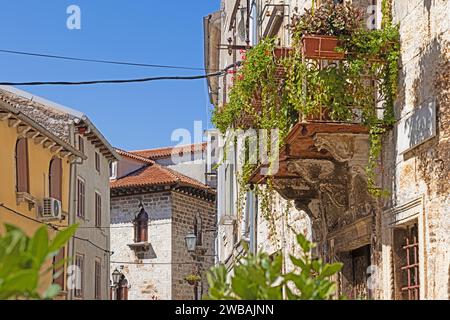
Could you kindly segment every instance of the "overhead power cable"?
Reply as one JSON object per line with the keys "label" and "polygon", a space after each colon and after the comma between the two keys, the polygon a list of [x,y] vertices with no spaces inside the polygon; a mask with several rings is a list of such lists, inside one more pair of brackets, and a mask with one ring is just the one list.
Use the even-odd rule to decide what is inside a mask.
{"label": "overhead power cable", "polygon": [[22,82],[0,82],[0,85],[11,86],[30,86],[53,85],[60,85],[71,86],[84,85],[107,84],[138,83],[167,80],[192,80],[205,79],[205,78],[221,76],[227,73],[228,70],[235,67],[241,65],[241,62],[237,62],[218,72],[203,75],[189,76],[163,76],[143,78],[127,79],[100,80],[82,81],[44,81]]}
{"label": "overhead power cable", "polygon": [[68,81],[53,81],[43,82],[39,81],[29,82],[0,82],[0,85],[17,86],[29,86],[52,85],[64,85],[69,86],[84,85],[107,84],[137,83],[146,82],[166,80],[193,80],[202,79],[210,77],[219,76],[223,74],[223,72],[218,72],[212,74],[193,76],[166,76],[154,77],[131,79],[125,79],[103,80],[81,81],[74,81],[76,82]]}
{"label": "overhead power cable", "polygon": [[[17,51],[13,50],[0,49],[0,53],[14,54],[19,55],[30,56],[44,58],[65,60],[72,61],[84,62],[106,64],[119,65],[140,67],[153,68],[170,69],[193,70],[199,71],[205,68],[193,67],[166,65],[152,64],[140,63],[124,61],[117,61],[96,59],[82,58],[66,56],[54,55],[38,53],[30,52]],[[217,70],[208,70],[211,71],[219,71]]]}

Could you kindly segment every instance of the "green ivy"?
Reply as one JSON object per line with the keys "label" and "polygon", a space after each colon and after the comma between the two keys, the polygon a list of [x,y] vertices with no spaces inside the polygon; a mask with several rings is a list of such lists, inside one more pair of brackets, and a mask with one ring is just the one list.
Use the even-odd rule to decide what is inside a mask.
{"label": "green ivy", "polygon": [[[287,101],[286,96],[280,88],[280,81],[276,79],[277,62],[274,56],[275,43],[275,39],[265,39],[253,48],[249,50],[242,68],[238,71],[235,77],[235,82],[230,91],[228,103],[220,108],[216,108],[213,113],[212,120],[213,124],[224,134],[229,128],[242,129],[246,129],[249,125],[255,129],[272,129],[279,128],[281,139],[286,136],[290,129],[297,119],[297,115]],[[260,101],[261,105],[260,110],[256,110],[254,106],[255,99]],[[251,124],[240,121],[245,118],[251,118]]]}
{"label": "green ivy", "polygon": [[[302,16],[294,21],[292,29],[294,47],[289,56],[278,59],[274,59],[275,39],[266,39],[247,52],[246,59],[241,69],[237,72],[234,84],[230,91],[228,103],[214,111],[212,121],[220,131],[225,132],[231,128],[240,128],[244,129],[248,126],[258,129],[280,129],[280,147],[290,130],[300,117],[307,118],[316,117],[326,111],[331,120],[343,122],[361,122],[368,127],[370,135],[370,145],[369,164],[367,168],[369,190],[375,195],[379,195],[380,191],[376,187],[375,171],[381,151],[382,135],[395,123],[394,108],[397,92],[400,51],[398,26],[391,25],[390,1],[383,0],[384,21],[382,30],[366,30],[362,28],[362,12],[348,4],[336,5],[329,1],[315,10],[306,11]],[[341,45],[338,50],[346,53],[346,59],[324,67],[315,62],[304,60],[300,48],[301,36],[309,33],[314,33],[339,36]],[[245,161],[244,172],[239,179],[242,192],[247,192],[248,179],[254,166],[247,165]],[[283,64],[287,79],[283,82],[276,78],[277,67]],[[375,106],[379,104],[377,93],[381,96],[383,115],[379,115]],[[255,96],[261,103],[261,107],[255,108]],[[245,198],[241,194],[239,203]]]}

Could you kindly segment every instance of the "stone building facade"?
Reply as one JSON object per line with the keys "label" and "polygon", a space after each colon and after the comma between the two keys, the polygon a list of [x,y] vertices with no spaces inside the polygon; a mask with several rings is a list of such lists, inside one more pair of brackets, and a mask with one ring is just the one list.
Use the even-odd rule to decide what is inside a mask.
{"label": "stone building facade", "polygon": [[[111,249],[113,253],[111,259],[111,269],[120,269],[130,284],[128,300],[199,300],[207,291],[207,283],[205,273],[215,262],[215,232],[216,218],[215,191],[203,183],[160,164],[135,152],[131,153],[119,150],[122,160],[117,163],[117,170],[120,174],[111,183]],[[145,241],[135,242],[136,217],[143,209],[148,216],[148,237]],[[196,234],[197,240],[195,252],[188,252],[185,239],[188,234]],[[202,279],[192,286],[184,278],[190,275],[198,275]]]}
{"label": "stone building facade", "polygon": [[[280,164],[281,173],[273,183],[277,192],[272,199],[272,213],[269,220],[262,213],[260,200],[250,193],[245,196],[253,205],[246,205],[243,217],[239,220],[236,207],[238,200],[237,166],[223,164],[218,170],[218,258],[232,271],[233,265],[243,253],[242,240],[248,242],[252,251],[277,252],[289,253],[296,249],[294,233],[301,232],[318,244],[316,253],[328,261],[342,261],[345,267],[336,278],[340,293],[352,298],[397,299],[448,299],[450,286],[449,229],[448,213],[450,194],[448,183],[450,154],[448,143],[449,125],[447,108],[449,104],[449,27],[450,3],[446,1],[347,1],[364,8],[369,18],[367,26],[371,28],[381,28],[382,4],[392,4],[393,23],[400,25],[401,57],[398,99],[395,106],[396,124],[383,138],[383,151],[379,163],[378,185],[391,193],[388,198],[376,198],[369,194],[365,169],[368,162],[369,143],[367,131],[358,127],[320,126],[301,123],[292,128],[283,156],[288,160]],[[292,14],[300,14],[311,5],[311,1],[301,0],[264,2],[256,0],[248,11],[246,1],[223,0],[221,10],[205,18],[205,51],[206,65],[225,67],[240,60],[239,50],[249,48],[266,35],[276,36],[278,46],[290,46],[290,37],[286,29]],[[211,102],[218,108],[227,103],[231,75],[226,75],[209,82]],[[285,261],[284,269],[292,267],[289,261]],[[264,180],[257,177],[251,182],[258,183]],[[220,45],[224,50],[213,50]],[[246,32],[242,32],[242,26],[247,26]]]}
{"label": "stone building facade", "polygon": [[450,1],[393,1],[393,20],[400,25],[401,45],[402,49],[399,94],[395,109],[397,122],[394,128],[384,139],[382,163],[381,185],[390,191],[391,196],[382,203],[383,213],[378,223],[381,230],[381,260],[383,280],[381,297],[387,299],[396,299],[407,298],[407,292],[402,294],[401,288],[405,286],[401,278],[401,269],[407,262],[403,239],[408,238],[418,257],[409,262],[419,264],[417,280],[413,279],[413,284],[417,285],[418,294],[421,299],[450,299],[450,186],[448,182],[450,177],[450,39]]}

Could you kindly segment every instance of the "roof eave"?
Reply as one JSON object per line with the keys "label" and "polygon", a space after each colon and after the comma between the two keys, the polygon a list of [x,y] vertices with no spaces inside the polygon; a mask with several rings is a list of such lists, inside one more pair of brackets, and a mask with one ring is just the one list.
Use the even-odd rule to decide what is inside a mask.
{"label": "roof eave", "polygon": [[3,100],[0,100],[0,108],[6,111],[5,113],[11,116],[7,117],[10,121],[12,116],[13,117],[22,122],[26,124],[29,128],[27,132],[30,137],[32,130],[36,132],[35,138],[38,138],[37,133],[43,135],[46,140],[50,140],[54,145],[49,144],[50,148],[56,148],[56,153],[63,155],[67,153],[68,157],[72,156],[79,159],[85,160],[88,158],[84,154],[49,131],[29,117],[12,106],[7,102]]}

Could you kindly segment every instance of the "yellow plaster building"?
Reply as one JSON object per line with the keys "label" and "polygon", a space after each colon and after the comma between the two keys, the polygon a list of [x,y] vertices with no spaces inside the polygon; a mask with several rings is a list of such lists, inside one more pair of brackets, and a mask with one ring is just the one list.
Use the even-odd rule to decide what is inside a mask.
{"label": "yellow plaster building", "polygon": [[[70,183],[70,172],[73,163],[86,158],[83,154],[22,113],[6,100],[0,99],[0,235],[4,230],[5,223],[20,227],[26,234],[31,235],[43,224],[49,224],[49,234],[51,238],[57,228],[68,226]],[[53,274],[48,274],[42,281],[42,290],[46,288],[53,282],[60,284],[63,288],[63,292],[66,292],[65,271],[64,275],[53,281]],[[53,261],[67,257],[67,248],[64,248]],[[52,261],[49,261],[47,267],[51,266]]]}

